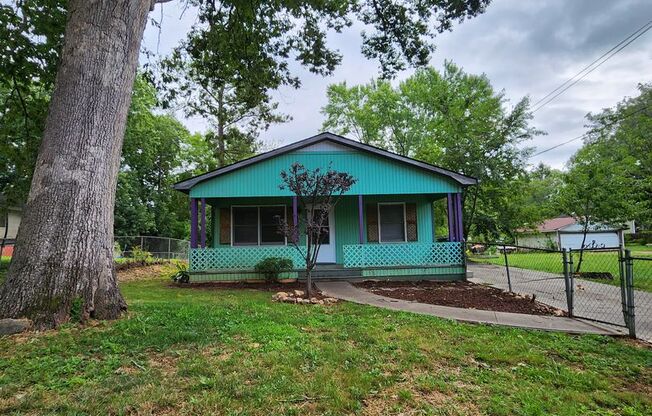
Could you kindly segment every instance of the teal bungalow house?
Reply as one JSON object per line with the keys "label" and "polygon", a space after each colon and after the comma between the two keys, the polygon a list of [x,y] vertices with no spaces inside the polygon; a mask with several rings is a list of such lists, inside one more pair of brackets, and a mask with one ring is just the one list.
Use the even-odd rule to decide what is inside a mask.
{"label": "teal bungalow house", "polygon": [[[299,223],[300,216],[308,214],[299,210],[297,198],[288,191],[279,189],[281,172],[297,162],[310,169],[331,167],[335,170],[352,174],[358,181],[340,200],[328,217],[327,232],[319,253],[318,265],[313,274],[314,278],[402,278],[463,279],[466,271],[463,244],[461,193],[465,186],[477,184],[476,179],[333,134],[323,133],[177,183],[174,188],[189,195],[191,208],[191,242],[189,265],[192,281],[255,279],[262,277],[253,270],[256,263],[268,257],[283,257],[293,260],[295,270],[281,277],[300,277],[305,264],[299,252],[278,231],[278,218],[282,217],[291,223]],[[436,241],[432,204],[439,199],[447,199],[449,233],[447,241]],[[211,216],[210,227],[207,219],[208,212]],[[207,233],[213,235],[208,244]]]}

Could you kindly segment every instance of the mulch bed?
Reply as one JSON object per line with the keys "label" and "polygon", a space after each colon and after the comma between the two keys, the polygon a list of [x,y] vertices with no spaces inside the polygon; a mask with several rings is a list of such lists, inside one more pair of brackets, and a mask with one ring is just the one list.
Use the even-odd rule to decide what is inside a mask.
{"label": "mulch bed", "polygon": [[[205,290],[255,290],[269,292],[292,292],[295,290],[306,291],[306,285],[304,282],[282,283],[260,281],[262,282],[230,281],[223,282],[200,282],[185,284],[178,284],[172,283],[169,285],[177,288],[181,288]],[[325,298],[313,284],[312,297],[322,300]]]}
{"label": "mulch bed", "polygon": [[436,305],[458,307],[472,309],[540,315],[547,315],[566,316],[565,312],[538,302],[531,298],[506,292],[496,288],[467,282],[401,281],[364,281],[355,285],[376,294],[392,298]]}

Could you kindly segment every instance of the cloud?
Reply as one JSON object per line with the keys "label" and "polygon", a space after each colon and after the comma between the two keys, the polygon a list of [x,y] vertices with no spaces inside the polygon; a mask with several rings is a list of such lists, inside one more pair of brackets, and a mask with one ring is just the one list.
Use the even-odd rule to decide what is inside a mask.
{"label": "cloud", "polygon": [[[649,0],[612,1],[608,0],[550,0],[546,1],[494,0],[483,15],[455,25],[452,31],[441,34],[436,39],[437,49],[431,59],[431,65],[440,68],[445,60],[451,60],[471,73],[485,73],[497,90],[503,89],[513,104],[526,95],[537,101],[645,23],[652,15]],[[542,150],[568,140],[585,132],[585,115],[616,104],[626,96],[636,95],[636,84],[651,81],[652,67],[652,31],[650,31],[548,105],[535,114],[534,124],[549,134],[536,138],[530,145]],[[345,81],[350,85],[367,82],[378,75],[377,63],[365,59],[360,52],[360,25],[355,25],[343,33],[329,35],[330,45],[343,53],[343,63],[330,78],[318,77],[294,64],[293,68],[303,81],[300,89],[283,88],[273,94],[280,104],[279,109],[293,117],[291,122],[271,127],[261,138],[271,143],[282,144],[302,139],[319,131],[323,120],[320,110],[325,103],[328,84]],[[183,38],[194,21],[194,10],[187,10],[179,20],[183,6],[169,3],[164,6],[164,19],[159,43],[159,30],[151,26],[146,31],[144,44],[153,51],[158,42],[159,53],[166,53]],[[581,145],[581,139],[532,159],[532,164],[541,161],[561,169],[567,160]],[[201,119],[184,120],[191,130],[204,130],[206,126]],[[398,81],[414,72],[410,70],[399,74]],[[157,6],[151,17],[158,19],[161,13]]]}

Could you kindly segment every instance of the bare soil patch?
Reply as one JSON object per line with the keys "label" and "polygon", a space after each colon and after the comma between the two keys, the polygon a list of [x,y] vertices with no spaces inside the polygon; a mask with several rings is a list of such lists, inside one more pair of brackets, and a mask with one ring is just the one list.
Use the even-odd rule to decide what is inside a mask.
{"label": "bare soil patch", "polygon": [[532,298],[502,291],[496,288],[467,282],[404,281],[367,281],[355,284],[357,287],[367,290],[375,294],[392,298],[436,305],[458,307],[472,309],[540,315],[547,315],[566,316],[565,312],[541,303]]}

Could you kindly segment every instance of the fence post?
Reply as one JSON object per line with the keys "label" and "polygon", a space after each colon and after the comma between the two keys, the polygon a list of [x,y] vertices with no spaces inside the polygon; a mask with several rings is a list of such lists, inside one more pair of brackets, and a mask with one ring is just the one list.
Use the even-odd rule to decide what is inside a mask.
{"label": "fence post", "polygon": [[625,250],[625,277],[626,297],[628,317],[627,323],[630,337],[636,338],[635,313],[634,288],[633,287],[633,261],[630,250]]}
{"label": "fence post", "polygon": [[512,291],[512,286],[510,272],[509,268],[507,252],[505,243],[504,245],[503,243],[503,250],[507,279],[508,283],[508,287],[510,294]]}
{"label": "fence post", "polygon": [[574,278],[573,253],[572,249],[568,249],[568,261],[569,285],[569,290],[568,295],[570,300],[569,300],[571,307],[568,312],[569,312],[569,317],[574,317]]}
{"label": "fence post", "polygon": [[630,324],[629,323],[628,304],[627,299],[626,278],[625,267],[625,257],[624,250],[620,248],[619,253],[619,275],[620,279],[621,299],[623,318],[626,327],[629,328]]}
{"label": "fence post", "polygon": [[565,287],[566,296],[567,302],[567,310],[570,317],[574,316],[573,315],[573,309],[574,304],[572,272],[572,258],[568,248],[564,248],[562,251],[563,264],[563,268]]}

